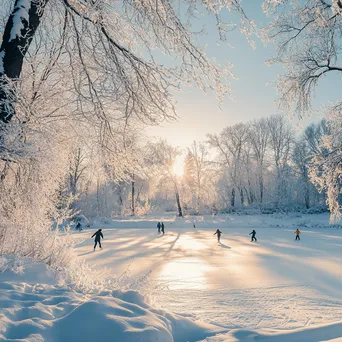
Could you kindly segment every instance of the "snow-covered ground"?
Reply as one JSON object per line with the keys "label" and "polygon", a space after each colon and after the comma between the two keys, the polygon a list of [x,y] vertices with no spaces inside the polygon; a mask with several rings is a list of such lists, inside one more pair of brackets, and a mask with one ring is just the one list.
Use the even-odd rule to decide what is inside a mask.
{"label": "snow-covered ground", "polygon": [[[130,288],[136,288],[151,296],[149,303],[136,292],[124,292],[112,291],[91,296],[69,291],[56,285],[46,269],[38,271],[47,281],[30,279],[31,269],[22,279],[9,277],[7,271],[0,276],[0,340],[25,338],[29,341],[39,340],[54,341],[89,341],[95,338],[105,341],[206,341],[210,342],[233,341],[342,341],[342,231],[337,227],[327,228],[328,215],[315,215],[265,216],[222,216],[191,219],[175,219],[170,216],[162,217],[166,227],[166,235],[159,235],[155,226],[160,217],[111,221],[104,226],[103,250],[93,251],[92,228],[73,235],[77,242],[76,251],[77,255],[99,269],[105,268],[115,276],[130,277]],[[258,243],[251,243],[248,235],[252,228],[256,228]],[[218,244],[213,234],[218,227],[223,232],[222,243]],[[301,241],[294,241],[294,231],[297,226],[302,230]]]}
{"label": "snow-covered ground", "polygon": [[[0,273],[0,341],[22,341],[35,342],[42,341],[55,342],[96,341],[144,342],[148,341],[169,342],[194,341],[225,331],[225,329],[199,322],[161,310],[156,309],[147,304],[144,297],[136,291],[103,291],[95,295],[79,293],[58,285],[53,275],[46,265],[36,264],[27,259],[21,267],[14,272],[10,270]],[[20,271],[25,271],[22,275]]]}

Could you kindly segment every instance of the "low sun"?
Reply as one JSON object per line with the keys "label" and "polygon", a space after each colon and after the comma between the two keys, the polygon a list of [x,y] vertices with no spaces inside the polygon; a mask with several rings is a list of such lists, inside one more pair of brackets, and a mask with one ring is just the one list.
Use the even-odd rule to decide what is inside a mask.
{"label": "low sun", "polygon": [[175,175],[180,177],[183,176],[184,172],[184,161],[182,157],[177,157],[173,165],[173,172]]}

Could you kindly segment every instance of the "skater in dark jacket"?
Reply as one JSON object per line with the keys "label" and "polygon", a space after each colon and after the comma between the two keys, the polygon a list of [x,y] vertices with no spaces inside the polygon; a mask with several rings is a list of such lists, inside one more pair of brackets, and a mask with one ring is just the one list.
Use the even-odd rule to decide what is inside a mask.
{"label": "skater in dark jacket", "polygon": [[164,230],[165,227],[163,221],[161,224],[161,230],[164,236],[165,231]]}
{"label": "skater in dark jacket", "polygon": [[214,235],[218,234],[217,235],[218,242],[220,242],[220,238],[222,233],[218,228],[214,234]]}
{"label": "skater in dark jacket", "polygon": [[295,232],[296,236],[295,240],[300,240],[300,236],[301,232],[298,228]]}
{"label": "skater in dark jacket", "polygon": [[101,237],[102,239],[104,238],[102,233],[102,229],[100,229],[92,235],[92,239],[95,235],[95,239],[94,250],[95,251],[97,244],[98,243],[100,248],[102,249],[101,242]]}
{"label": "skater in dark jacket", "polygon": [[160,222],[157,223],[158,233],[160,233],[161,226]]}
{"label": "skater in dark jacket", "polygon": [[251,240],[251,242],[255,241],[256,243],[257,240],[255,236],[256,235],[256,231],[254,230],[248,235],[252,235]]}

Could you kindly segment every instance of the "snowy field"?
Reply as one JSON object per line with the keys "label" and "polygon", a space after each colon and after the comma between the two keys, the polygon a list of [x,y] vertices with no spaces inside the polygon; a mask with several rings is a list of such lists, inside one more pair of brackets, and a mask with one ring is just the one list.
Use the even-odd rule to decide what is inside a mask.
{"label": "snowy field", "polygon": [[[327,229],[327,215],[295,215],[291,216],[230,216],[184,220],[163,217],[166,228],[165,236],[157,235],[156,218],[113,221],[106,224],[103,230],[103,249],[93,252],[92,228],[72,235],[77,242],[76,251],[77,255],[99,269],[105,269],[109,276],[113,275],[129,278],[134,287],[148,295],[148,303],[135,292],[105,293],[95,297],[88,297],[59,288],[45,269],[39,271],[43,279],[29,279],[30,272],[18,278],[6,278],[6,271],[1,277],[0,340],[17,340],[30,336],[29,341],[68,341],[64,331],[81,341],[87,341],[97,337],[99,332],[79,331],[78,323],[83,320],[100,327],[101,332],[113,329],[118,332],[115,341],[212,341],[342,341],[342,230],[337,227]],[[249,234],[253,227],[257,230],[258,243],[250,243]],[[213,234],[218,226],[223,233],[220,245]],[[298,227],[302,230],[301,241],[295,241],[294,229]],[[102,335],[101,341],[113,340],[113,336],[108,332]],[[118,324],[124,322],[126,329],[118,328]],[[131,333],[140,329],[140,335]]]}

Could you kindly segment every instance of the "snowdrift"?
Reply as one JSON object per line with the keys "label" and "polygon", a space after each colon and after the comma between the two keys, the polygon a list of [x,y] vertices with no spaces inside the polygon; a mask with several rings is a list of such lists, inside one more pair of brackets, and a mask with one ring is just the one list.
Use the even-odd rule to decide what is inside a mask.
{"label": "snowdrift", "polygon": [[95,295],[83,294],[61,286],[56,283],[51,272],[46,265],[28,262],[24,269],[8,269],[0,274],[0,341],[12,340],[35,341],[65,341],[93,341],[148,342],[152,341],[171,342],[197,341],[225,330],[214,326],[193,321],[187,318],[152,308],[140,293],[133,291],[122,292],[118,291],[110,291],[99,293]]}
{"label": "snowdrift", "polygon": [[226,334],[221,334],[207,338],[200,342],[248,342],[257,341],[290,342],[342,342],[342,322],[332,324],[322,325],[314,327],[308,327],[291,331],[279,332],[264,329],[259,331],[238,329],[240,330],[233,330]]}

